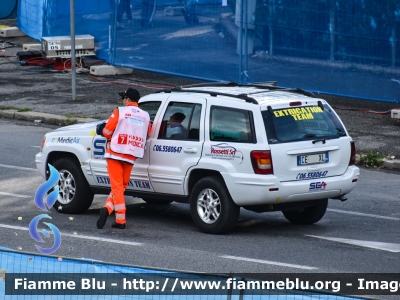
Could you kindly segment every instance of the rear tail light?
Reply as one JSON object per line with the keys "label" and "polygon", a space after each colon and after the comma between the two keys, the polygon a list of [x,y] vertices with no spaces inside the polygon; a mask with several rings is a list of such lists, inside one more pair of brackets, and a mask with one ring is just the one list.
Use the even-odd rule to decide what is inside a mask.
{"label": "rear tail light", "polygon": [[302,104],[302,102],[301,101],[298,101],[294,102],[290,102],[289,105],[292,106],[301,106]]}
{"label": "rear tail light", "polygon": [[351,148],[351,153],[350,157],[349,166],[355,165],[356,161],[356,150],[355,145],[353,141],[350,142]]}
{"label": "rear tail light", "polygon": [[256,151],[251,151],[250,156],[254,172],[257,174],[273,174],[273,169],[271,152],[269,151],[255,150]]}

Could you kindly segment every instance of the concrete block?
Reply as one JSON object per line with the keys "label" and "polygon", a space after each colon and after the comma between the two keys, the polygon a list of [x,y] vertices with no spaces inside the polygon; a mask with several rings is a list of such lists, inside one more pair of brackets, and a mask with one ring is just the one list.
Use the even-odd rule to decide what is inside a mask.
{"label": "concrete block", "polygon": [[19,28],[15,27],[8,27],[6,28],[0,28],[0,37],[16,37],[25,36],[25,32],[24,34]]}
{"label": "concrete block", "polygon": [[90,74],[99,76],[110,75],[120,75],[131,74],[133,73],[133,69],[126,68],[122,67],[118,67],[107,65],[101,65],[97,66],[92,66],[90,69]]}
{"label": "concrete block", "polygon": [[398,119],[400,119],[400,109],[392,109],[391,112],[391,118]]}
{"label": "concrete block", "polygon": [[23,51],[27,51],[36,50],[41,51],[42,47],[41,44],[23,44]]}

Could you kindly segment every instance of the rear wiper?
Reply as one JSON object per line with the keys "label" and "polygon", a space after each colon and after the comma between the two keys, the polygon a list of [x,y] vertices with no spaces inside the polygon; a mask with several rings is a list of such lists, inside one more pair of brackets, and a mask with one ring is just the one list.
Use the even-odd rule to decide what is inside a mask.
{"label": "rear wiper", "polygon": [[322,138],[320,139],[316,139],[311,142],[314,144],[317,142],[322,142],[324,145],[326,143],[326,139]]}
{"label": "rear wiper", "polygon": [[[317,136],[316,134],[308,133],[304,135],[303,138],[313,138]],[[317,142],[322,142],[324,144],[326,143],[326,139],[324,138],[320,138],[322,139],[316,139],[311,142],[314,144]]]}

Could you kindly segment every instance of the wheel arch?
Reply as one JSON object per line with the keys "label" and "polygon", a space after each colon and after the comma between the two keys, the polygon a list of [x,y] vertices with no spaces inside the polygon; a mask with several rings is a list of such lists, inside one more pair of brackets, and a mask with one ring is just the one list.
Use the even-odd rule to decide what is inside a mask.
{"label": "wheel arch", "polygon": [[219,177],[223,182],[225,186],[226,187],[227,187],[224,179],[220,172],[214,170],[206,169],[193,169],[190,173],[188,177],[189,177],[187,187],[188,196],[190,194],[193,189],[193,188],[197,182],[201,179],[205,177],[209,177],[214,176]]}
{"label": "wheel arch", "polygon": [[80,164],[80,162],[78,158],[75,153],[70,152],[56,151],[51,151],[53,152],[49,153],[46,164],[46,179],[48,178],[49,172],[47,164],[49,164],[53,165],[55,161],[59,160],[58,159],[66,157],[74,159]]}

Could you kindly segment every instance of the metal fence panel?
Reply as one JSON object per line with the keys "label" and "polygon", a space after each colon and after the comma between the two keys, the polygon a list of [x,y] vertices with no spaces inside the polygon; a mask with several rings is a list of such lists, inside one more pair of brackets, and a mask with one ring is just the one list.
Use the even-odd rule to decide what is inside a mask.
{"label": "metal fence panel", "polygon": [[[396,102],[400,101],[400,48],[399,44],[400,2],[396,0],[245,0],[90,0],[75,2],[76,34],[89,34],[95,37],[97,56],[114,65],[148,70],[180,76],[222,81],[255,82],[277,80],[279,85],[308,89],[313,91],[366,99]],[[38,40],[43,36],[69,35],[69,1],[55,0],[19,0],[18,26],[27,34]]]}

